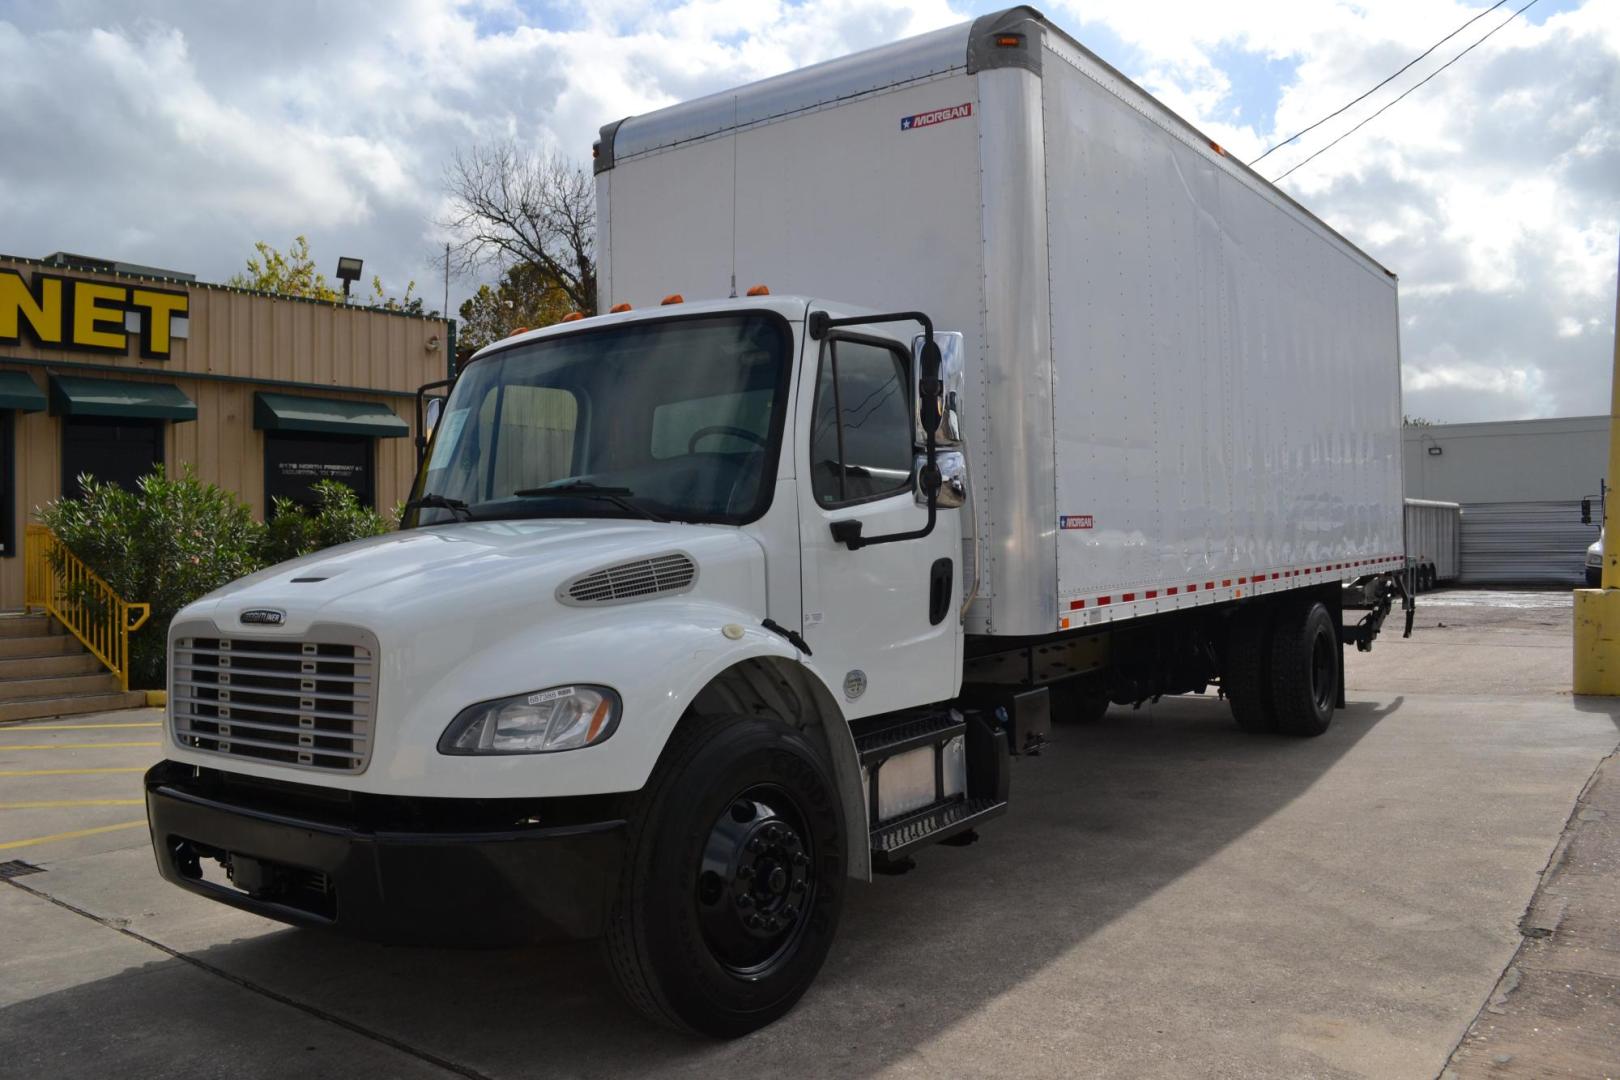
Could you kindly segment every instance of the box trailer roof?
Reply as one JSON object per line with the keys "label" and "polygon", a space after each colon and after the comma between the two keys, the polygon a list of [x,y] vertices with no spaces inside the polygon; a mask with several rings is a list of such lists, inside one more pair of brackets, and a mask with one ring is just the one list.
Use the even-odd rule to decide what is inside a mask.
{"label": "box trailer roof", "polygon": [[833,105],[838,102],[942,76],[1014,66],[1041,73],[1041,40],[1028,32],[1033,28],[1062,40],[1129,88],[1157,118],[1216,151],[1226,162],[1307,217],[1372,266],[1394,279],[1391,271],[1283,191],[1107,63],[1033,7],[1025,5],[988,14],[967,22],[824,62],[649,113],[628,117],[603,126],[593,150],[595,172],[609,171],[620,161]]}

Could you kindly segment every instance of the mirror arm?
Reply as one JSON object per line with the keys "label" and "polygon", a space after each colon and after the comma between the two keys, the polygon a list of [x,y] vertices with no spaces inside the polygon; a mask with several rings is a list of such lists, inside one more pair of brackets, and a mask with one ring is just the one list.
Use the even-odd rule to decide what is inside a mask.
{"label": "mirror arm", "polygon": [[416,391],[415,402],[416,432],[414,442],[417,452],[417,471],[420,471],[425,460],[428,441],[425,432],[425,399],[428,392],[441,387],[450,387],[455,382],[454,377],[422,384]]}

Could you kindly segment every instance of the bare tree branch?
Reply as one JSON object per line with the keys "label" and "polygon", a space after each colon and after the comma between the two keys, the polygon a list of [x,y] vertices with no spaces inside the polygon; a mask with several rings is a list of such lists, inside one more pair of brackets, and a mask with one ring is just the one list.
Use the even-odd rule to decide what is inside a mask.
{"label": "bare tree branch", "polygon": [[452,208],[440,225],[455,237],[452,252],[457,271],[464,272],[492,267],[504,271],[521,264],[531,264],[557,283],[581,312],[596,311],[595,215],[594,180],[584,168],[556,155],[527,152],[506,140],[458,150],[446,169],[444,183]]}

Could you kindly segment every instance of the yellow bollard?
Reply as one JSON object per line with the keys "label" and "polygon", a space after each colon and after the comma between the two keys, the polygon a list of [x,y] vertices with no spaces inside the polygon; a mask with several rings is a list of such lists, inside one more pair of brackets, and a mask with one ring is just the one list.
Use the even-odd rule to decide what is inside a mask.
{"label": "yellow bollard", "polygon": [[[1620,696],[1620,529],[1615,528],[1617,515],[1610,509],[1613,500],[1605,497],[1603,508],[1605,547],[1600,589],[1576,589],[1574,597],[1574,621],[1573,692],[1581,695]],[[1616,328],[1613,370],[1611,377],[1611,420],[1609,460],[1607,480],[1611,485],[1620,479],[1620,283],[1617,283]]]}

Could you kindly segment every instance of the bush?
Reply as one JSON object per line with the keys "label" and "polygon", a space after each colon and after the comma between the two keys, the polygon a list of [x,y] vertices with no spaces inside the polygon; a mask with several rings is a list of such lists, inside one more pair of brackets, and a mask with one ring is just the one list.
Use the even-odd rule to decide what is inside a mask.
{"label": "bush", "polygon": [[150,620],[131,637],[130,685],[135,688],[156,689],[165,686],[167,632],[171,619],[186,604],[236,579],[273,564],[337,544],[387,532],[392,525],[386,518],[359,504],[350,488],[331,480],[315,484],[319,504],[313,514],[286,499],[276,499],[274,516],[268,527],[255,520],[249,507],[228,491],[196,479],[189,467],[177,478],[169,479],[161,467],[138,482],[135,493],[81,476],[82,499],[59,499],[39,509],[38,518],[72,551],[127,601],[151,604]]}
{"label": "bush", "polygon": [[180,477],[170,479],[161,468],[139,481],[136,493],[83,476],[83,498],[56,500],[37,511],[41,521],[125,600],[151,604],[150,620],[131,637],[131,687],[160,688],[165,685],[166,640],[169,623],[181,607],[212,590],[260,568],[263,526],[254,520],[250,509],[231,493],[196,479],[188,468]]}
{"label": "bush", "polygon": [[262,549],[263,563],[271,565],[332,546],[385,533],[392,527],[388,520],[371,509],[360,505],[352,489],[337,481],[323,480],[312,485],[318,501],[313,514],[289,499],[275,498],[272,517],[266,529]]}

